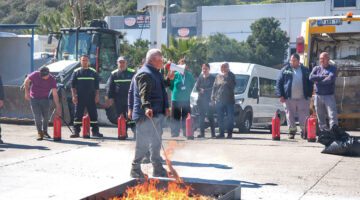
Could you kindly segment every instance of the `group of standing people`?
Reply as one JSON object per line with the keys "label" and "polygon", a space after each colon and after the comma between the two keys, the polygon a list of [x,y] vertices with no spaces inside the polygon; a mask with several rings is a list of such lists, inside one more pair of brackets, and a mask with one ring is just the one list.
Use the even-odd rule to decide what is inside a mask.
{"label": "group of standing people", "polygon": [[[136,148],[130,175],[135,178],[145,177],[140,166],[143,158],[149,155],[154,168],[153,176],[167,176],[167,172],[162,166],[160,154],[162,139],[162,131],[164,118],[172,115],[174,122],[171,127],[171,135],[175,137],[179,136],[181,127],[185,136],[185,119],[190,112],[190,95],[194,86],[199,95],[197,101],[200,117],[200,133],[197,137],[205,137],[205,116],[209,119],[212,138],[224,138],[227,131],[227,138],[232,138],[234,115],[234,91],[236,83],[235,76],[230,70],[228,63],[223,63],[219,74],[215,77],[210,74],[210,64],[202,64],[202,72],[196,82],[188,67],[185,67],[184,73],[170,72],[165,80],[161,71],[163,67],[163,58],[160,49],[151,49],[146,53],[145,63],[136,73],[132,70],[127,68],[126,60],[122,57],[118,57],[118,69],[113,71],[107,83],[107,107],[115,104],[117,116],[123,116],[136,123]],[[320,56],[320,65],[315,67],[311,72],[299,62],[300,58],[298,54],[292,54],[289,63],[281,71],[276,86],[276,91],[286,110],[287,121],[289,128],[289,138],[294,139],[296,132],[295,116],[297,116],[300,124],[301,131],[304,132],[306,119],[309,115],[309,105],[313,90],[315,84],[315,107],[319,123],[320,130],[327,130],[338,123],[337,118],[336,104],[334,95],[335,87],[336,67],[329,64],[329,55],[324,51]],[[72,101],[75,105],[74,130],[71,138],[79,137],[82,120],[85,110],[89,113],[93,137],[104,137],[99,131],[96,106],[99,102],[99,78],[96,70],[89,66],[89,59],[86,54],[80,57],[80,67],[74,70],[71,81]],[[49,96],[52,96],[56,110],[56,115],[61,116],[61,108],[55,80],[47,67],[42,67],[37,71],[32,73],[25,79],[25,99],[30,101],[38,134],[37,140],[50,137],[47,130],[49,117]],[[215,136],[215,126],[212,107],[216,110],[219,128],[219,134]],[[0,108],[3,107],[4,92],[0,76]],[[171,100],[171,113],[166,90],[167,86],[172,91]],[[185,60],[180,60],[179,64],[185,64]],[[330,126],[325,122],[328,117]],[[2,142],[0,127],[0,144]],[[226,114],[227,120],[223,121]]]}
{"label": "group of standing people", "polygon": [[295,117],[298,117],[302,137],[306,138],[305,132],[306,134],[305,126],[306,120],[309,116],[310,112],[310,100],[313,94],[313,86],[315,87],[314,104],[320,130],[321,131],[330,130],[333,126],[337,126],[338,124],[336,105],[335,96],[334,97],[335,89],[336,67],[329,63],[330,58],[327,52],[321,52],[319,59],[319,65],[314,67],[310,73],[309,69],[303,66],[300,62],[300,56],[296,54],[291,55],[289,63],[281,70],[276,86],[276,92],[285,108],[287,122],[289,130],[289,139],[294,139],[297,130]]}

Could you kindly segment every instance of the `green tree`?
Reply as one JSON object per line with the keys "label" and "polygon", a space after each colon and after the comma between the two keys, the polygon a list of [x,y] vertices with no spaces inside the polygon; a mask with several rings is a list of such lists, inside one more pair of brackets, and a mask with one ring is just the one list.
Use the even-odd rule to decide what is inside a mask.
{"label": "green tree", "polygon": [[246,48],[250,49],[250,61],[256,63],[261,64],[267,66],[273,66],[282,63],[287,54],[289,39],[287,36],[286,32],[280,29],[280,22],[273,17],[271,18],[263,18],[256,21],[250,26],[252,33],[247,39],[246,44]]}
{"label": "green tree", "polygon": [[138,67],[141,63],[142,65],[142,60],[145,58],[146,54],[149,49],[149,44],[151,43],[147,40],[144,40],[138,39],[132,44],[128,44],[130,43],[126,40],[124,40],[120,47],[120,54],[121,56],[125,56],[128,62],[128,66],[132,68]]}
{"label": "green tree", "polygon": [[209,58],[209,62],[229,61],[230,62],[247,62],[249,58],[249,53],[247,49],[245,48],[245,44],[241,43],[234,39],[231,39],[225,35],[220,33],[218,33],[208,38],[208,42],[207,46],[208,50],[207,57]]}
{"label": "green tree", "polygon": [[162,50],[163,54],[166,59],[176,63],[178,61],[184,57],[186,61],[191,70],[196,74],[199,74],[201,70],[201,64],[207,61],[206,51],[207,53],[206,41],[200,38],[193,37],[188,39],[176,39],[172,37],[171,36],[169,43],[169,48],[162,44]]}

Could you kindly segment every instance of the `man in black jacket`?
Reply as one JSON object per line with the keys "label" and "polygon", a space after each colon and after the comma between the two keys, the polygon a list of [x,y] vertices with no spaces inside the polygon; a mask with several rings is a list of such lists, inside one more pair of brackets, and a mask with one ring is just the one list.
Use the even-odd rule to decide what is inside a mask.
{"label": "man in black jacket", "polygon": [[299,59],[300,58],[298,54],[293,54],[290,58],[290,63],[283,68],[280,73],[276,85],[276,95],[280,98],[280,102],[284,105],[286,112],[286,116],[287,122],[289,129],[289,139],[294,139],[297,130],[295,118],[295,115],[297,115],[301,130],[302,135],[305,139],[305,132],[304,127],[306,122],[306,118],[310,115],[309,114],[310,99],[312,95],[313,85],[309,80],[309,69],[300,64]]}
{"label": "man in black jacket", "polygon": [[[3,107],[4,103],[4,92],[2,80],[0,75],[0,109]],[[0,128],[0,144],[4,143],[3,142],[1,138],[1,126]]]}
{"label": "man in black jacket", "polygon": [[207,63],[202,65],[202,75],[201,73],[195,85],[196,91],[199,93],[197,103],[199,109],[199,113],[200,133],[197,137],[200,138],[205,137],[205,117],[206,115],[210,123],[211,133],[211,137],[214,138],[215,136],[215,127],[213,113],[212,109],[210,105],[211,99],[211,94],[215,78],[214,76],[210,75],[209,70],[210,72],[210,65]]}
{"label": "man in black jacket", "polygon": [[[134,70],[130,69],[127,67],[127,63],[124,57],[119,57],[117,61],[118,63],[118,69],[114,70],[109,78],[107,82],[107,89],[108,87],[107,94],[108,100],[107,105],[108,107],[112,105],[114,101],[115,103],[116,110],[117,112],[117,116],[120,117],[121,115],[126,118],[129,119],[127,114],[128,110],[128,92],[130,88],[131,81],[134,75]],[[126,138],[121,138],[124,139]]]}

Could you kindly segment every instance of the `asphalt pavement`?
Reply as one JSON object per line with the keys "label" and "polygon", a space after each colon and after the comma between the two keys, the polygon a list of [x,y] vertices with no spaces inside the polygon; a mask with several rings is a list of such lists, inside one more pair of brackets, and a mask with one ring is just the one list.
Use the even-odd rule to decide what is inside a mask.
{"label": "asphalt pavement", "polygon": [[[284,132],[281,136],[281,141],[273,141],[267,130],[254,130],[250,133],[235,133],[232,139],[211,139],[208,131],[205,138],[192,140],[187,140],[183,137],[171,138],[169,130],[165,129],[164,136],[164,148],[168,147],[171,141],[176,141],[174,151],[171,157],[174,167],[180,176],[205,181],[217,181],[221,183],[241,184],[241,199],[299,199],[303,200],[318,199],[360,199],[360,158],[321,154],[323,147],[320,143],[310,143],[296,135],[295,140],[289,140]],[[105,137],[101,139],[69,138],[70,132],[66,127],[62,127],[63,139],[60,143],[50,140],[36,141],[36,131],[33,125],[20,125],[2,124],[2,133],[5,144],[0,144],[0,199],[79,199],[120,184],[131,179],[129,174],[134,151],[135,142],[130,138],[124,141],[117,140],[117,131],[115,127],[101,127],[101,131]],[[151,164],[141,166],[144,172],[151,175],[152,169]],[[352,135],[360,136],[360,131],[353,131]],[[285,132],[286,128],[282,126],[282,131]]]}

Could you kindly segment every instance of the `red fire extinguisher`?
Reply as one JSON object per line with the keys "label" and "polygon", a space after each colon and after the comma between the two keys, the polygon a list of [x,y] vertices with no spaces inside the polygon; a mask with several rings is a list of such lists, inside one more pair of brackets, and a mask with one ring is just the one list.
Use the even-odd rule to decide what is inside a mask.
{"label": "red fire extinguisher", "polygon": [[277,111],[272,119],[272,125],[271,130],[272,136],[272,140],[280,140],[280,115]]}
{"label": "red fire extinguisher", "polygon": [[127,139],[126,138],[126,121],[124,116],[122,115],[121,114],[119,118],[118,116],[118,139],[123,140]]}
{"label": "red fire extinguisher", "polygon": [[83,138],[90,138],[90,119],[89,115],[84,115],[86,116],[83,116],[82,120],[83,132],[82,130]]}
{"label": "red fire extinguisher", "polygon": [[189,113],[186,119],[186,136],[188,140],[193,140],[194,138],[192,128],[192,121],[191,114]]}
{"label": "red fire extinguisher", "polygon": [[316,128],[317,120],[315,115],[311,115],[307,120],[306,122],[307,128],[306,127],[307,134],[307,138],[308,142],[316,142],[316,132],[317,126]]}
{"label": "red fire extinguisher", "polygon": [[61,139],[61,118],[59,116],[55,116],[53,122],[53,127],[54,131],[53,132],[53,140],[56,141],[60,141]]}

